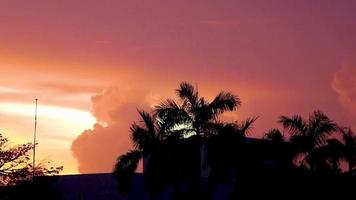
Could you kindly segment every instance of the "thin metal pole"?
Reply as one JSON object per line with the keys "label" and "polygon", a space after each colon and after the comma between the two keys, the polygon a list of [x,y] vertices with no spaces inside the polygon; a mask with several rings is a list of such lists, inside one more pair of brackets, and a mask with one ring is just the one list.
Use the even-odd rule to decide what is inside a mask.
{"label": "thin metal pole", "polygon": [[33,170],[32,179],[34,179],[35,173],[35,162],[36,146],[36,140],[37,124],[37,106],[38,100],[36,97],[35,102],[35,117],[34,132],[33,148],[33,164],[32,166]]}

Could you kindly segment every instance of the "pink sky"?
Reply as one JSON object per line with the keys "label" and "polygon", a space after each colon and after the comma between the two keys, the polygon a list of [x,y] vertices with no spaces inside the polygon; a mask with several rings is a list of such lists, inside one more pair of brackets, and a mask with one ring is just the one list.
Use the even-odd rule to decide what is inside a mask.
{"label": "pink sky", "polygon": [[162,99],[174,96],[174,91],[182,80],[198,85],[202,95],[212,98],[218,91],[227,90],[239,95],[243,103],[241,108],[230,117],[236,120],[251,116],[260,116],[252,136],[260,137],[269,128],[277,127],[276,121],[279,115],[301,114],[305,116],[319,108],[342,125],[356,127],[356,2],[351,0],[332,1],[328,0],[297,0],[248,1],[226,0],[222,1],[204,0],[191,1],[177,0],[132,1],[95,0],[79,1],[73,0],[49,1],[43,0],[23,1],[1,0],[0,8],[0,132],[12,139],[13,143],[32,141],[34,98],[40,98],[38,139],[39,143],[39,161],[52,160],[54,164],[64,165],[66,173],[109,172],[116,157],[130,148],[128,137],[128,125],[138,118],[136,108],[148,109]]}

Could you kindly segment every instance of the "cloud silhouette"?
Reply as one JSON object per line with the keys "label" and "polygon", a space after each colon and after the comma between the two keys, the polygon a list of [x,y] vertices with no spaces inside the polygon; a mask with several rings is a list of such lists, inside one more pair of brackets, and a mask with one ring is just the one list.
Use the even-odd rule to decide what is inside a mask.
{"label": "cloud silhouette", "polygon": [[132,147],[132,146],[129,136],[129,129],[131,122],[139,120],[137,109],[142,109],[149,110],[150,106],[149,102],[150,96],[147,92],[143,91],[126,89],[120,89],[116,87],[112,87],[107,89],[102,93],[92,97],[92,112],[98,122],[94,125],[93,129],[86,130],[72,142],[71,150],[78,163],[78,171],[81,173],[111,172],[116,159],[120,155],[124,153]]}
{"label": "cloud silhouette", "polygon": [[[332,86],[333,90],[337,93],[339,100],[341,104],[347,111],[351,116],[352,118],[356,117],[356,65],[351,63],[344,65],[334,74],[332,82]],[[352,124],[356,124],[355,120]]]}

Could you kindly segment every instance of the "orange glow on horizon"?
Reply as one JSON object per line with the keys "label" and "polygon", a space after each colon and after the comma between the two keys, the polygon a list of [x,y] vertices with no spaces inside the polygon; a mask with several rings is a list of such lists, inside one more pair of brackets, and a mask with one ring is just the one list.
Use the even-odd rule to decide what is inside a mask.
{"label": "orange glow on horizon", "polygon": [[[83,111],[75,109],[59,107],[57,106],[39,105],[38,114],[38,116],[42,116],[52,118],[62,119],[66,119],[75,121],[79,121],[84,124],[91,125],[95,123],[96,122],[95,118],[91,115],[91,113],[87,111]],[[29,104],[19,103],[0,102],[0,111],[3,113],[15,115],[32,116],[34,116],[34,105]]]}
{"label": "orange glow on horizon", "polygon": [[[37,148],[38,153],[36,157],[37,162],[44,163],[51,162],[50,166],[64,166],[64,170],[60,174],[76,174],[78,173],[76,161],[71,155],[70,148],[71,141],[84,130],[91,128],[95,124],[96,120],[89,111],[85,111],[77,109],[58,106],[44,105],[39,102],[38,109],[38,122],[37,140],[39,144]],[[13,145],[32,142],[33,132],[33,127],[35,107],[34,104],[26,103],[22,103],[0,102],[0,113],[2,117],[1,132],[4,136],[10,138],[10,144]],[[12,121],[16,120],[15,124],[8,123],[4,124],[4,121]],[[9,92],[8,88],[6,91]]]}

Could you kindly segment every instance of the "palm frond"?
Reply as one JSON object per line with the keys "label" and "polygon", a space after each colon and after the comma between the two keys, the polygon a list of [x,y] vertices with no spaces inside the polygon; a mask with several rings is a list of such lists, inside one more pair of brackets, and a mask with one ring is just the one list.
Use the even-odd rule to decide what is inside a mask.
{"label": "palm frond", "polygon": [[341,130],[342,138],[344,145],[344,158],[348,163],[348,169],[350,174],[354,173],[353,172],[353,169],[356,165],[356,136],[350,128],[343,128],[339,130]]}
{"label": "palm frond", "polygon": [[166,132],[166,138],[172,138],[181,139],[188,136],[192,134],[195,130],[190,128],[181,128],[183,129],[171,130]]}
{"label": "palm frond", "polygon": [[153,118],[149,113],[142,110],[140,112],[140,110],[138,111],[141,117],[142,121],[150,134],[154,134],[156,130],[155,129],[155,123]]}
{"label": "palm frond", "polygon": [[169,130],[173,128],[177,125],[187,124],[191,123],[192,120],[188,113],[180,106],[173,100],[169,99],[168,99],[155,107],[155,111],[154,112],[157,117],[159,121],[160,126],[165,130]]}
{"label": "palm frond", "polygon": [[345,128],[340,132],[342,133],[342,137],[343,141],[346,146],[354,146],[356,149],[356,136],[350,128]]}
{"label": "palm frond", "polygon": [[147,145],[150,141],[152,136],[151,137],[148,131],[148,130],[135,123],[133,123],[130,128],[131,133],[130,137],[133,142],[134,148],[139,150],[143,150]]}
{"label": "palm frond", "polygon": [[227,111],[232,111],[236,109],[237,107],[241,105],[241,102],[239,98],[235,95],[231,93],[222,91],[218,94],[210,104],[210,108],[212,113],[216,114],[220,114]]}
{"label": "palm frond", "polygon": [[183,102],[189,103],[192,107],[195,107],[197,105],[198,97],[198,91],[190,84],[186,82],[182,82],[180,85],[179,89],[176,90],[177,95],[181,98]]}
{"label": "palm frond", "polygon": [[168,99],[164,101],[159,104],[160,105],[155,106],[154,115],[156,115],[156,116],[162,113],[172,110],[178,110],[183,109],[172,99]]}
{"label": "palm frond", "polygon": [[259,118],[257,117],[250,117],[252,118],[248,118],[244,120],[239,123],[237,123],[238,130],[243,136],[247,136],[249,134],[253,127],[253,123]]}
{"label": "palm frond", "polygon": [[306,134],[306,130],[307,126],[306,122],[303,120],[301,116],[296,115],[292,117],[291,118],[286,116],[282,116],[279,118],[278,123],[282,124],[283,127],[289,131],[291,135],[302,135]]}
{"label": "palm frond", "polygon": [[308,131],[315,139],[316,145],[320,146],[324,144],[325,143],[328,136],[332,133],[338,130],[338,126],[322,112],[318,110],[317,110],[309,117],[309,121],[308,126],[309,131]]}
{"label": "palm frond", "polygon": [[120,156],[117,160],[116,164],[113,171],[113,175],[116,180],[117,180],[119,189],[122,193],[126,194],[128,193],[130,189],[131,181],[133,175],[137,168],[139,161],[141,158],[141,151],[133,150],[134,151],[130,151],[125,154]]}

